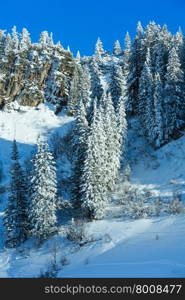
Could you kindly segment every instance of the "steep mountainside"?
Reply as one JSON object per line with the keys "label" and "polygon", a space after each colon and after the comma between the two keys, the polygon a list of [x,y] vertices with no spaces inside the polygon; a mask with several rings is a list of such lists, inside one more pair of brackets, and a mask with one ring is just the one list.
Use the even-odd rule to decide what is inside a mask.
{"label": "steep mountainside", "polygon": [[185,264],[184,253],[185,171],[184,163],[185,153],[185,38],[180,30],[175,35],[169,32],[166,25],[160,26],[151,21],[144,29],[139,21],[136,36],[132,42],[127,32],[123,50],[118,41],[114,44],[113,53],[104,50],[102,42],[98,38],[93,56],[74,58],[69,48],[65,50],[60,43],[54,44],[52,36],[45,31],[41,32],[39,43],[32,43],[28,32],[25,28],[20,35],[14,26],[10,35],[0,30],[0,223],[0,277],[58,277],[85,276],[89,277],[148,276],[184,276]]}
{"label": "steep mountainside", "polygon": [[59,43],[54,45],[52,36],[48,36],[48,32],[42,32],[41,34],[39,43],[32,43],[27,30],[23,29],[22,34],[18,34],[15,27],[13,27],[11,35],[1,32],[0,37],[0,104],[1,108],[16,100],[22,105],[35,106],[45,101],[57,104],[59,107],[65,105],[69,94],[70,81],[73,76],[75,66],[75,62],[70,51],[64,49]]}

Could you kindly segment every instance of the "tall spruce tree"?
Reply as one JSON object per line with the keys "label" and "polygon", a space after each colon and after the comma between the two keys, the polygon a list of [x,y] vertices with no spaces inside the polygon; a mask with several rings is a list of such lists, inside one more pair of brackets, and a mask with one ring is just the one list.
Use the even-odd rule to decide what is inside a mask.
{"label": "tall spruce tree", "polygon": [[56,231],[57,220],[56,215],[57,188],[56,171],[55,163],[52,155],[48,149],[48,144],[44,143],[39,140],[37,148],[38,148],[33,160],[33,168],[31,176],[30,202],[29,209],[29,218],[31,231],[30,232],[31,236],[35,238],[40,242],[44,241],[46,239]]}
{"label": "tall spruce tree", "polygon": [[[134,108],[133,95],[131,89],[130,89],[133,83],[132,71],[131,66],[131,57],[132,53],[131,46],[131,40],[128,32],[127,31],[125,38],[125,48],[123,58],[123,69],[124,81],[126,81],[122,84],[125,85],[126,83],[127,89],[127,96],[129,91],[129,97],[127,97],[127,101],[125,103],[125,108],[128,114],[131,115],[134,111],[133,106]],[[123,88],[124,90],[124,87]]]}
{"label": "tall spruce tree", "polygon": [[131,49],[130,66],[130,70],[128,83],[129,101],[129,102],[131,106],[131,112],[132,114],[136,114],[137,112],[139,100],[139,83],[144,62],[145,58],[145,52],[143,44],[144,38],[144,31],[140,22],[138,22],[137,29],[137,33]]}
{"label": "tall spruce tree", "polygon": [[98,106],[103,93],[103,87],[101,81],[101,71],[95,58],[94,56],[93,58],[90,66],[91,78],[91,95],[92,99],[94,99],[96,98],[98,102]]}
{"label": "tall spruce tree", "polygon": [[126,76],[123,76],[122,85],[122,92],[120,97],[118,103],[116,110],[117,130],[117,137],[119,145],[118,149],[117,150],[118,154],[117,155],[119,158],[121,167],[124,165],[126,150],[125,148],[127,135],[127,129],[126,110],[126,106],[128,102],[128,90]]}
{"label": "tall spruce tree", "polygon": [[153,78],[151,68],[151,63],[150,50],[148,47],[146,58],[143,69],[141,75],[139,86],[139,100],[138,111],[142,129],[143,132],[150,141],[151,130],[152,132],[151,128],[153,128]]}
{"label": "tall spruce tree", "polygon": [[155,148],[159,148],[164,142],[164,138],[163,119],[163,113],[162,109],[163,99],[163,92],[162,85],[159,73],[157,73],[155,74],[154,83],[154,126],[152,132],[151,132],[153,144]]}
{"label": "tall spruce tree", "polygon": [[159,32],[157,37],[156,42],[154,46],[153,53],[154,59],[153,72],[154,74],[158,73],[160,75],[162,86],[164,86],[165,77],[166,69],[166,63],[165,58],[167,54],[164,45],[164,43],[161,37],[161,32]]}
{"label": "tall spruce tree", "polygon": [[69,94],[68,107],[69,112],[73,115],[75,115],[79,100],[81,93],[81,82],[80,78],[82,77],[83,71],[81,67],[81,66],[76,64],[74,70],[73,78],[71,82]]}
{"label": "tall spruce tree", "polygon": [[165,109],[164,114],[165,120],[165,139],[168,141],[173,134],[177,133],[179,128],[184,124],[185,117],[184,108],[185,108],[184,101],[185,97],[184,78],[184,74],[181,67],[179,56],[174,45],[170,51],[169,58],[167,66],[167,72],[165,77],[166,79],[164,93]]}
{"label": "tall spruce tree", "polygon": [[174,41],[174,45],[177,51],[180,61],[181,65],[183,63],[184,55],[183,50],[184,52],[183,41],[183,37],[184,39],[182,32],[180,28],[179,29],[175,35],[172,40]]}
{"label": "tall spruce tree", "polygon": [[106,98],[106,104],[104,110],[104,127],[106,139],[105,143],[105,158],[106,170],[107,174],[106,177],[106,181],[107,187],[109,191],[113,191],[115,185],[115,181],[117,177],[117,173],[120,166],[120,157],[118,154],[118,150],[120,146],[119,141],[117,130],[117,125],[116,114],[113,105],[111,95],[109,92]]}
{"label": "tall spruce tree", "polygon": [[181,59],[182,69],[184,73],[185,76],[185,37],[183,34],[183,42],[182,46]]}
{"label": "tall spruce tree", "polygon": [[161,28],[161,32],[159,34],[160,44],[159,46],[163,54],[162,53],[163,58],[161,62],[161,66],[163,70],[163,73],[161,73],[159,69],[157,70],[155,71],[159,73],[164,87],[165,81],[165,76],[167,69],[168,60],[169,56],[169,52],[171,48],[172,39],[172,35],[168,30],[167,26],[165,25]]}
{"label": "tall spruce tree", "polygon": [[119,99],[122,95],[123,76],[123,72],[121,67],[118,65],[113,65],[113,66],[111,70],[111,78],[109,86],[109,89],[108,89],[111,95],[114,106],[116,108],[118,104]]}
{"label": "tall spruce tree", "polygon": [[149,22],[149,23],[146,27],[144,41],[143,39],[143,44],[145,55],[147,55],[147,50],[150,49],[151,59],[151,61],[152,73],[154,68],[155,62],[155,56],[154,54],[155,46],[157,39],[158,33],[160,29],[153,20],[152,22]]}
{"label": "tall spruce tree", "polygon": [[82,73],[80,79],[80,98],[84,105],[86,112],[87,116],[87,120],[89,115],[90,114],[92,98],[91,97],[92,90],[91,92],[91,78],[88,66],[87,67],[86,65],[82,67]]}
{"label": "tall spruce tree", "polygon": [[87,141],[88,131],[89,131],[87,118],[85,106],[84,105],[82,99],[81,99],[78,106],[75,123],[74,124],[74,128],[72,141],[72,145],[74,156],[73,170],[72,181],[72,199],[74,208],[80,209],[81,205],[81,197],[80,186],[83,169],[84,162],[85,158],[85,154],[87,147]]}
{"label": "tall spruce tree", "polygon": [[6,229],[7,234],[6,243],[7,247],[18,247],[21,243],[25,241],[28,235],[28,227],[27,202],[26,193],[27,191],[25,179],[25,175],[23,171],[19,162],[19,155],[16,140],[14,140],[13,143],[11,159],[12,159],[12,163],[10,171],[10,185],[8,199],[8,204],[5,213],[4,222]]}
{"label": "tall spruce tree", "polygon": [[83,170],[81,180],[81,184],[80,186],[82,203],[81,207],[84,216],[90,219],[101,219],[104,215],[107,202],[107,198],[106,191],[107,193],[106,182],[106,175],[107,177],[105,166],[105,136],[103,122],[102,114],[102,110],[96,108],[96,102],[94,102],[93,117],[88,136],[87,143],[87,148],[85,154],[85,158],[83,166]]}
{"label": "tall spruce tree", "polygon": [[131,39],[129,34],[127,31],[125,38],[125,46],[123,58],[123,72],[126,77],[128,77],[129,74],[131,70],[130,71],[131,55]]}

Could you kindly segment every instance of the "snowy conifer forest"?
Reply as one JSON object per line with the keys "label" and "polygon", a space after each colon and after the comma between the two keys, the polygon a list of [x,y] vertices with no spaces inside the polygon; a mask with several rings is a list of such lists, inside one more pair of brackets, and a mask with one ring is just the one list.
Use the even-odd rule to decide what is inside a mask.
{"label": "snowy conifer forest", "polygon": [[180,29],[174,34],[169,31],[167,25],[161,26],[152,21],[145,27],[138,21],[135,37],[131,39],[128,31],[122,41],[115,41],[110,52],[104,49],[103,42],[98,37],[93,56],[81,56],[79,52],[74,55],[69,48],[65,49],[60,42],[54,43],[52,34],[41,32],[39,42],[33,43],[27,29],[23,28],[20,34],[14,25],[10,34],[0,29],[0,277],[185,277],[185,258],[184,254],[185,242],[185,50],[185,37]]}

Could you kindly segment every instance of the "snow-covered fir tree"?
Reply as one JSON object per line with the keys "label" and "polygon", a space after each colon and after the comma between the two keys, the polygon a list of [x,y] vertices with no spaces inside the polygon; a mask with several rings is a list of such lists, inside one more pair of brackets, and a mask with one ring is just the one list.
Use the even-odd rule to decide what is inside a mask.
{"label": "snow-covered fir tree", "polygon": [[72,189],[72,198],[73,204],[75,208],[80,208],[81,204],[81,195],[80,186],[83,169],[84,162],[85,158],[85,154],[87,147],[87,138],[89,130],[88,125],[86,110],[83,101],[82,97],[79,102],[76,115],[76,118],[73,129],[74,127],[72,142],[72,146],[74,155],[73,164],[72,186],[71,191]]}
{"label": "snow-covered fir tree", "polygon": [[97,61],[95,57],[94,56],[90,65],[91,79],[91,95],[92,99],[98,98],[97,99],[98,103],[99,102],[102,96],[103,92],[103,87],[101,81],[101,71],[98,65]]}
{"label": "snow-covered fir tree", "polygon": [[164,140],[163,120],[163,113],[162,109],[163,101],[163,92],[162,85],[159,73],[157,73],[155,74],[154,83],[154,125],[153,129],[151,133],[153,142],[155,147],[158,148],[163,144]]}
{"label": "snow-covered fir tree", "polygon": [[158,35],[154,46],[153,53],[154,58],[153,61],[154,61],[153,68],[153,73],[156,74],[158,73],[160,76],[162,84],[163,87],[164,85],[166,69],[166,55],[167,55],[163,40],[161,37],[161,32],[158,32]]}
{"label": "snow-covered fir tree", "polygon": [[92,91],[91,90],[91,78],[90,74],[89,69],[85,64],[85,66],[77,65],[75,69],[73,79],[71,83],[71,85],[69,95],[68,106],[68,110],[72,115],[76,115],[80,101],[82,101],[88,114],[90,113],[90,109],[92,100],[91,95]]}
{"label": "snow-covered fir tree", "polygon": [[104,216],[107,203],[107,196],[106,177],[107,175],[106,170],[105,157],[106,153],[105,146],[105,135],[103,122],[102,111],[101,109],[97,109],[96,102],[94,102],[94,107],[93,111],[94,113],[87,140],[87,148],[85,154],[85,158],[84,162],[80,188],[82,205],[81,206],[82,212],[84,216],[90,219],[100,219]]}
{"label": "snow-covered fir tree", "polygon": [[[160,43],[158,46],[159,49],[160,47],[161,55],[161,59],[160,68],[157,70],[156,68],[156,72],[158,72],[160,74],[161,80],[164,86],[165,79],[165,75],[167,70],[167,66],[169,54],[169,52],[171,48],[172,39],[172,35],[169,31],[167,27],[167,25],[163,25],[165,26],[162,26],[161,30],[158,34]],[[159,71],[161,70],[162,67],[163,72]]]}
{"label": "snow-covered fir tree", "polygon": [[155,46],[157,39],[159,28],[153,20],[152,22],[148,22],[150,23],[146,26],[145,35],[143,41],[144,50],[146,55],[147,55],[147,51],[149,48],[151,57],[152,72],[154,67],[155,59],[154,52]]}
{"label": "snow-covered fir tree", "polygon": [[3,46],[4,49],[0,51],[4,51],[5,57],[7,57],[10,53],[12,50],[11,36],[9,33],[5,36],[7,37],[4,39],[4,48]]}
{"label": "snow-covered fir tree", "polygon": [[27,29],[25,28],[23,28],[22,31],[20,42],[20,50],[24,51],[27,50],[29,49],[27,48],[29,48],[31,44],[31,40],[30,35]]}
{"label": "snow-covered fir tree", "polygon": [[49,44],[51,47],[54,46],[53,35],[52,31],[49,36]]}
{"label": "snow-covered fir tree", "polygon": [[143,69],[141,74],[139,86],[139,102],[138,109],[141,126],[143,133],[145,134],[149,141],[150,141],[151,137],[150,133],[151,134],[153,126],[153,79],[152,72],[151,67],[152,69],[151,61],[150,50],[148,47],[146,58]]}
{"label": "snow-covered fir tree", "polygon": [[0,33],[0,54],[3,58],[3,55],[5,55],[5,46],[7,42],[7,36],[11,39],[10,35],[7,35],[6,36],[5,31],[1,30]]}
{"label": "snow-covered fir tree", "polygon": [[9,247],[17,247],[28,238],[28,215],[27,208],[28,204],[27,197],[27,188],[25,180],[25,175],[20,164],[19,159],[19,155],[16,142],[14,139],[13,143],[11,159],[12,161],[10,172],[10,184],[8,196],[8,204],[5,213],[4,222],[6,230],[6,245]]}
{"label": "snow-covered fir tree", "polygon": [[128,86],[129,90],[129,102],[131,106],[131,111],[132,115],[137,113],[139,98],[139,83],[141,75],[141,71],[145,60],[143,43],[144,37],[144,31],[140,22],[138,22],[137,28],[137,32],[136,36],[132,45],[130,61]]}
{"label": "snow-covered fir tree", "polygon": [[56,214],[57,190],[56,172],[56,168],[54,160],[52,155],[48,148],[48,145],[39,139],[37,147],[37,152],[34,157],[33,162],[33,168],[30,180],[31,185],[30,190],[30,201],[28,214],[30,225],[30,236],[36,238],[40,243],[56,232],[57,219]]}
{"label": "snow-covered fir tree", "polygon": [[82,77],[82,73],[83,73],[82,69],[80,65],[76,65],[74,71],[74,73],[72,81],[70,87],[68,103],[68,111],[73,115],[75,115],[78,103],[80,98],[81,90],[81,82],[80,78]]}
{"label": "snow-covered fir tree", "polygon": [[79,62],[81,57],[79,50],[78,49],[76,56],[76,58]]}
{"label": "snow-covered fir tree", "polygon": [[179,28],[179,29],[175,35],[172,39],[173,42],[175,47],[178,54],[181,65],[184,63],[184,46],[183,41],[184,39],[183,34],[181,28]]}
{"label": "snow-covered fir tree", "polygon": [[117,56],[121,54],[122,52],[121,46],[119,41],[117,39],[114,44],[113,50],[113,54]]}
{"label": "snow-covered fir tree", "polygon": [[119,149],[120,151],[120,146],[119,135],[117,131],[117,125],[116,114],[113,105],[111,96],[110,92],[106,97],[106,102],[104,110],[104,127],[106,139],[105,144],[105,158],[106,170],[107,174],[106,177],[106,181],[107,187],[109,191],[113,191],[115,185],[115,181],[117,177],[119,166],[120,168],[120,155],[118,155]]}
{"label": "snow-covered fir tree", "polygon": [[134,104],[133,102],[132,93],[130,87],[132,86],[133,80],[131,72],[131,53],[132,55],[131,48],[131,40],[128,32],[127,31],[125,38],[125,48],[123,58],[123,72],[125,83],[123,83],[127,85],[127,94],[129,91],[130,97],[130,99],[128,96],[126,103],[125,101],[125,106],[126,110],[129,115],[132,115],[134,109],[133,108]]}
{"label": "snow-covered fir tree", "polygon": [[40,40],[39,41],[42,46],[45,46],[50,44],[50,40],[49,35],[47,31],[42,31],[44,32],[41,32],[40,36]]}
{"label": "snow-covered fir tree", "polygon": [[19,37],[16,26],[13,26],[12,31],[12,35],[11,33],[12,38],[11,41],[13,50],[16,51],[14,50],[18,50],[19,46]]}
{"label": "snow-covered fir tree", "polygon": [[103,44],[100,38],[98,38],[95,46],[95,55],[97,59],[101,59],[101,55],[104,53]]}
{"label": "snow-covered fir tree", "polygon": [[71,50],[69,44],[67,47],[67,52],[71,53]]}
{"label": "snow-covered fir tree", "polygon": [[184,74],[182,70],[179,57],[175,46],[173,46],[170,51],[169,56],[167,67],[167,71],[165,76],[166,82],[165,80],[164,99],[165,105],[164,114],[165,139],[168,140],[173,134],[177,133],[179,128],[183,126],[185,118],[184,107],[185,92],[184,83]]}
{"label": "snow-covered fir tree", "polygon": [[123,72],[126,77],[128,77],[129,74],[131,70],[130,71],[131,55],[131,39],[129,34],[127,31],[125,38],[125,46],[123,58]]}
{"label": "snow-covered fir tree", "polygon": [[111,95],[114,106],[116,108],[118,104],[119,99],[122,95],[123,76],[123,72],[121,66],[117,65],[113,65],[112,67],[111,74],[110,73],[111,78],[109,86],[109,89],[108,89]]}
{"label": "snow-covered fir tree", "polygon": [[88,121],[91,111],[92,102],[93,100],[91,96],[92,92],[91,87],[91,77],[89,69],[86,65],[84,66],[82,66],[82,73],[80,79],[80,99],[83,103],[85,107],[87,116],[87,119]]}
{"label": "snow-covered fir tree", "polygon": [[120,167],[125,166],[126,153],[126,149],[127,129],[126,111],[126,107],[128,102],[128,90],[127,81],[125,77],[126,76],[123,76],[122,83],[122,92],[120,97],[118,103],[116,110],[117,130],[117,137],[119,145],[117,149],[117,156],[119,157],[120,161]]}

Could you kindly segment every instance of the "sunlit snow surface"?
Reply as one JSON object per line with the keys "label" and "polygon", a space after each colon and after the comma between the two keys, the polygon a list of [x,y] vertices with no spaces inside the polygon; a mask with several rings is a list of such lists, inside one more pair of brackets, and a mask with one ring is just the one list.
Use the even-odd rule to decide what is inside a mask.
{"label": "sunlit snow surface", "polygon": [[[32,241],[28,241],[19,251],[4,249],[2,217],[6,202],[6,197],[0,201],[0,277],[38,277],[41,271],[45,271],[52,258],[53,249],[57,244],[57,262],[60,268],[57,277],[185,277],[185,215],[169,216],[135,220],[125,220],[121,218],[110,218],[100,221],[96,221],[86,224],[85,230],[87,235],[93,238],[94,242],[89,243],[80,247],[69,241],[61,234],[50,239],[39,249],[33,247]],[[184,194],[185,188],[185,136],[170,143],[157,151],[150,150],[147,154],[144,149],[143,141],[132,134],[133,143],[132,148],[132,183],[146,188],[163,197],[172,197],[174,183]],[[0,112],[0,158],[3,162],[4,173],[7,174],[10,163],[9,158],[11,150],[11,141],[16,138],[21,156],[21,161],[25,160],[33,149],[39,134],[46,138],[50,136],[56,130],[64,134],[73,119],[63,114],[56,116],[52,108],[45,104],[41,104],[38,109],[21,107],[21,112]],[[60,259],[66,255],[69,264],[62,267]],[[2,183],[7,184],[8,180],[6,175]]]}

